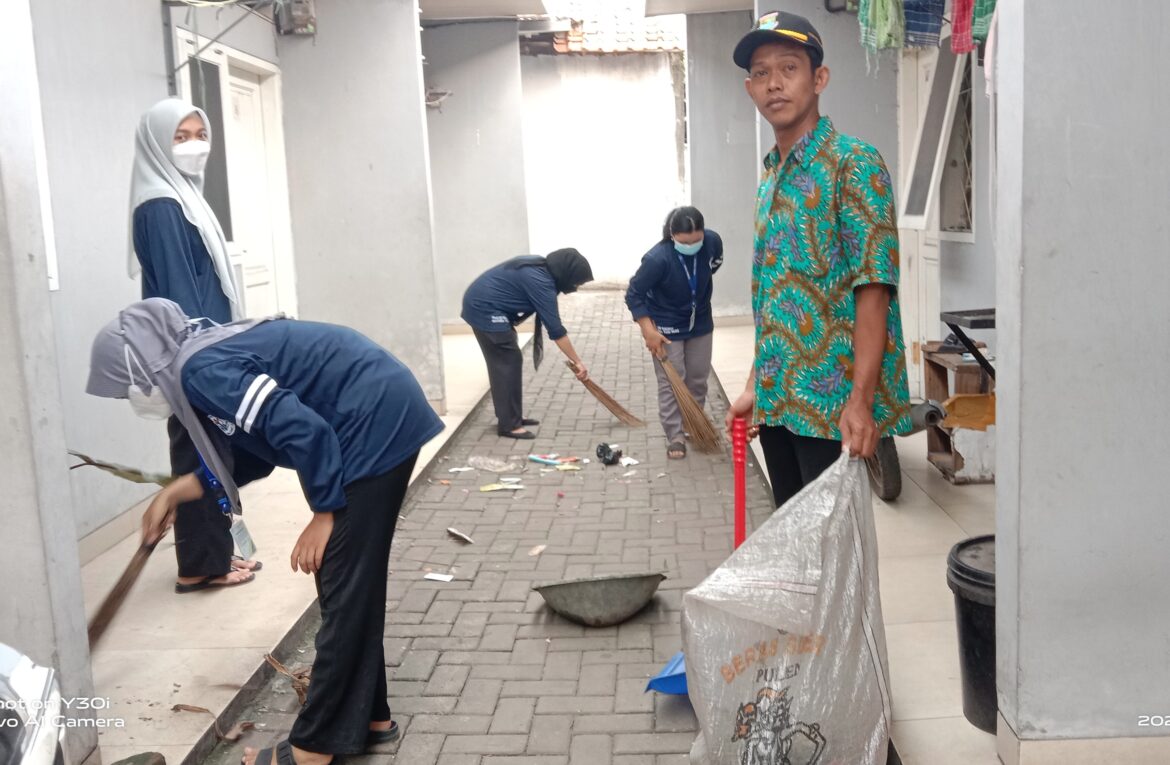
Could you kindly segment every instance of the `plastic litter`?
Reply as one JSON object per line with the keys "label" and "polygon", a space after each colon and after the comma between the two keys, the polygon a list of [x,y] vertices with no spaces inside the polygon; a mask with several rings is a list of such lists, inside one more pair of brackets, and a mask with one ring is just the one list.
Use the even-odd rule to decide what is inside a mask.
{"label": "plastic litter", "polygon": [[450,536],[468,544],[474,544],[474,540],[467,534],[452,527],[448,527],[446,530]]}
{"label": "plastic litter", "polygon": [[424,574],[424,579],[433,581],[444,582],[452,582],[455,576],[451,574],[441,574],[433,572]]}
{"label": "plastic litter", "polygon": [[467,459],[468,464],[475,469],[499,473],[507,473],[518,472],[523,468],[523,464],[518,464],[511,461],[502,460],[482,455],[473,455]]}
{"label": "plastic litter", "polygon": [[651,690],[672,695],[687,695],[687,683],[684,652],[680,651],[673,656],[656,675],[650,679],[646,688],[647,692]]}

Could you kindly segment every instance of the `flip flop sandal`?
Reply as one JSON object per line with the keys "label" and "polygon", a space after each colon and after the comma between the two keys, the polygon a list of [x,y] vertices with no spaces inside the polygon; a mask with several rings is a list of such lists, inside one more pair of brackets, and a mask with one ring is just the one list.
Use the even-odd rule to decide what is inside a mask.
{"label": "flip flop sandal", "polygon": [[[257,572],[261,570],[263,566],[262,561],[253,561],[254,565],[251,569],[232,566],[236,570],[242,570],[246,571]],[[231,560],[233,563],[246,561],[246,559],[238,555],[232,555]]]}
{"label": "flip flop sandal", "polygon": [[399,727],[397,721],[391,721],[390,727],[386,730],[370,730],[367,735],[366,742],[366,747],[375,746],[381,744],[391,743],[398,740],[400,733]]}
{"label": "flip flop sandal", "polygon": [[[261,749],[257,754],[254,765],[273,765],[273,759],[275,754],[275,765],[296,765],[291,745],[287,739],[278,743],[273,747]],[[334,755],[329,765],[341,765],[343,757],[339,755]],[[243,761],[241,757],[241,765],[243,765]]]}
{"label": "flip flop sandal", "polygon": [[668,459],[676,460],[685,458],[687,454],[687,448],[685,442],[681,441],[676,441],[668,445],[667,450]]}
{"label": "flip flop sandal", "polygon": [[242,581],[218,584],[213,581],[224,575],[211,575],[204,578],[200,581],[188,584],[178,583],[175,584],[175,592],[178,594],[186,594],[212,588],[221,588],[238,586],[249,583],[255,579],[255,574],[252,572],[247,572],[251,575]]}

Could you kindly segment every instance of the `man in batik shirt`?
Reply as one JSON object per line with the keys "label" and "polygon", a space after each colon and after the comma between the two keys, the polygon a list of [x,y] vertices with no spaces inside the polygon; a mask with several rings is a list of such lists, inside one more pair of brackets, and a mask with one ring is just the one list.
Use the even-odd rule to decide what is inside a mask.
{"label": "man in batik shirt", "polygon": [[735,48],[734,62],[747,71],[746,89],[763,118],[772,126],[776,143],[764,160],[764,173],[758,190],[752,284],[757,346],[752,376],[728,413],[728,428],[734,417],[746,417],[759,432],[777,505],[783,504],[836,460],[843,448],[860,457],[872,456],[881,437],[906,432],[910,427],[905,361],[898,301],[898,234],[891,178],[876,148],[836,131],[828,117],[820,116],[818,100],[829,81],[821,37],[805,18],[778,11],[761,17]]}

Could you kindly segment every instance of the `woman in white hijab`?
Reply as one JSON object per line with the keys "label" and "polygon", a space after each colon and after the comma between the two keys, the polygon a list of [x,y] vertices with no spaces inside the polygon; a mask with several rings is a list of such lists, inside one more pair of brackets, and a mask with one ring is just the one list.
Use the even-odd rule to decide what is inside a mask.
{"label": "woman in white hijab", "polygon": [[[204,172],[213,137],[205,112],[181,99],[169,98],[154,105],[142,116],[136,134],[131,193],[132,226],[128,267],[131,278],[142,276],[142,298],[161,297],[177,302],[187,316],[204,318],[220,325],[241,318],[240,291],[234,277],[222,228],[203,194]],[[214,502],[204,501],[181,505],[176,519],[177,593],[250,582],[261,564],[232,557],[231,515],[225,515]],[[167,421],[173,474],[186,475],[199,467],[197,452],[181,423],[173,417]]]}

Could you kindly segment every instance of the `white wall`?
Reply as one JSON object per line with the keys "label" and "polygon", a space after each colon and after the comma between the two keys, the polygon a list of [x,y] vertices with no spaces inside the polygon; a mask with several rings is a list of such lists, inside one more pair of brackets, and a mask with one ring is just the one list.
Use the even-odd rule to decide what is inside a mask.
{"label": "white wall", "polygon": [[[93,687],[89,668],[72,492],[67,477],[66,447],[52,313],[48,294],[47,219],[40,200],[48,179],[39,165],[38,146],[42,142],[41,101],[29,3],[10,4],[0,31],[0,167],[0,417],[5,433],[0,445],[0,480],[4,487],[4,500],[0,508],[5,548],[0,561],[0,642],[30,656],[34,662],[57,669],[64,698],[92,697]],[[65,743],[67,762],[81,762],[97,745],[95,728],[69,728]],[[71,717],[89,717],[92,713],[74,712]]]}
{"label": "white wall", "polygon": [[706,225],[720,233],[724,243],[724,264],[714,281],[713,308],[716,315],[750,315],[751,309],[750,285],[753,249],[756,182],[760,167],[755,134],[756,109],[742,86],[744,72],[731,60],[731,50],[753,22],[750,11],[691,15],[687,17],[687,110],[691,181],[691,201],[704,215]]}
{"label": "white wall", "polygon": [[522,123],[523,105],[518,30],[517,22],[454,24],[426,28],[422,35],[426,87],[453,93],[437,108],[427,109],[427,114],[434,206],[434,233],[440,313],[443,322],[458,322],[464,288],[482,271],[513,256],[530,253]]}
{"label": "white wall", "polygon": [[314,37],[280,37],[277,44],[283,78],[286,151],[297,271],[299,318],[337,323],[354,327],[399,356],[412,369],[430,400],[440,403],[444,396],[433,249],[431,202],[418,14],[416,0],[334,0],[317,6],[318,34]]}
{"label": "white wall", "polygon": [[209,40],[214,39],[229,47],[273,63],[277,63],[276,37],[269,9],[257,12],[266,18],[259,18],[240,7],[219,9],[186,7],[172,7],[171,12],[172,23],[179,28],[185,29]]}
{"label": "white wall", "polygon": [[[1079,22],[1102,8],[1091,0],[1001,3],[997,245],[998,341],[997,591],[998,677],[1001,712],[1021,739],[1166,736],[1165,727],[1139,727],[1139,714],[1165,714],[1170,675],[1170,596],[1166,585],[1170,523],[1165,458],[1170,452],[1170,414],[1163,402],[1170,365],[1170,260],[1166,256],[1166,202],[1170,197],[1170,165],[1163,161],[1170,102],[1156,95],[1170,74],[1163,48],[1170,26],[1170,5],[1156,0],[1110,4],[1110,25],[1127,31],[1123,39],[1102,42],[1097,28]],[[1166,759],[1109,758],[1110,749],[1081,747],[1060,762],[1162,762]],[[1097,51],[1097,55],[1073,56],[1069,51]]]}
{"label": "white wall", "polygon": [[658,241],[666,214],[685,200],[678,139],[675,91],[668,54],[601,55],[522,56],[525,157],[531,249],[540,255],[561,247],[576,247],[590,262],[596,280],[624,282],[636,271],[642,255]]}
{"label": "white wall", "polygon": [[[42,93],[44,135],[61,290],[51,294],[67,446],[110,460],[157,470],[168,470],[166,428],[134,417],[125,403],[94,398],[85,394],[91,338],[122,308],[141,297],[139,281],[128,277],[129,233],[129,192],[134,133],[141,113],[167,94],[161,16],[156,6],[136,0],[112,0],[100,3],[61,3],[54,0],[33,0],[32,5],[38,74]],[[90,469],[68,472],[76,498],[77,536],[84,536],[146,496],[149,490]]]}

